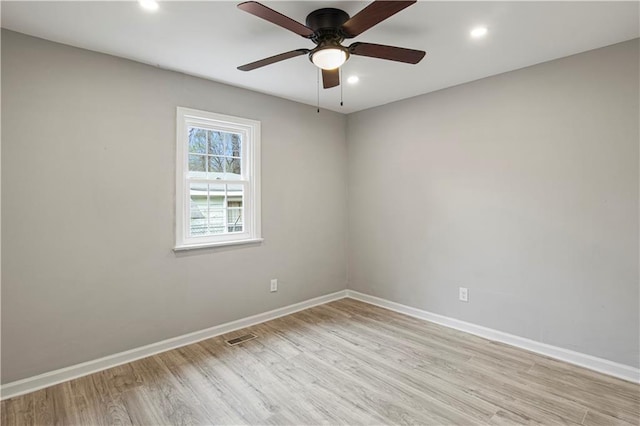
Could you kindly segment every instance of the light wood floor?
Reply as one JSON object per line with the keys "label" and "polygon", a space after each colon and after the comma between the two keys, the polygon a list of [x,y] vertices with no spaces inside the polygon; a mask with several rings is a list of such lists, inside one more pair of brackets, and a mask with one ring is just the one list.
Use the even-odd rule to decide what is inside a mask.
{"label": "light wood floor", "polygon": [[[478,424],[638,424],[640,417],[640,386],[507,346],[352,300],[343,299],[224,336],[208,340],[2,402],[2,425],[28,425],[79,424],[83,425],[178,424]],[[244,334],[248,331],[258,334],[259,338],[234,347],[225,346],[224,339]]]}

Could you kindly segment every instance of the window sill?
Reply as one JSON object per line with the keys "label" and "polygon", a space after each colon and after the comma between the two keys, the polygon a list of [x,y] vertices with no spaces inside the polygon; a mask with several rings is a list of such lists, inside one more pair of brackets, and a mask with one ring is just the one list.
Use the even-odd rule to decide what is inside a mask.
{"label": "window sill", "polygon": [[182,251],[202,249],[220,247],[237,245],[256,244],[260,243],[265,239],[261,238],[256,238],[252,239],[248,239],[233,241],[229,241],[210,243],[200,244],[186,245],[182,245],[174,247],[173,251]]}

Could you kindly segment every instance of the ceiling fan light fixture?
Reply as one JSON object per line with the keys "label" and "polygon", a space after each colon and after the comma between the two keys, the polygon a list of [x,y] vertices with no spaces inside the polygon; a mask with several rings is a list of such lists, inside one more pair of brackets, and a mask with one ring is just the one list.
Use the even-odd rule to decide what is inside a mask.
{"label": "ceiling fan light fixture", "polygon": [[323,48],[311,53],[311,61],[318,67],[325,70],[332,70],[338,68],[345,63],[348,58],[347,50],[337,47],[326,47],[328,48]]}
{"label": "ceiling fan light fixture", "polygon": [[[418,64],[424,57],[426,52],[418,50],[386,45],[359,42],[353,43],[347,47],[341,44],[344,40],[353,38],[366,31],[415,3],[417,0],[397,0],[391,1],[375,0],[352,17],[343,10],[332,8],[323,8],[315,10],[306,17],[306,26],[254,0],[248,0],[238,4],[238,8],[257,17],[288,30],[313,42],[317,46],[312,49],[298,49],[272,56],[237,67],[241,71],[249,71],[302,55],[308,55],[308,59],[317,67],[322,70],[322,85],[326,90],[340,85],[341,76],[340,67],[349,59],[350,55],[362,56],[412,64]],[[318,83],[320,79],[320,73],[318,73]]]}

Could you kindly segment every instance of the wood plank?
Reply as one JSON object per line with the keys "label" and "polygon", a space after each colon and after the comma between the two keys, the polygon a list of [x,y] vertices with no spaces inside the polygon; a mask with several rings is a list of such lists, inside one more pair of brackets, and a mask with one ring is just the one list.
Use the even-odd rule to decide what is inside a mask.
{"label": "wood plank", "polygon": [[1,424],[10,424],[31,425],[35,424],[35,412],[33,394],[29,394],[22,397],[3,401],[2,400],[0,407],[0,420]]}

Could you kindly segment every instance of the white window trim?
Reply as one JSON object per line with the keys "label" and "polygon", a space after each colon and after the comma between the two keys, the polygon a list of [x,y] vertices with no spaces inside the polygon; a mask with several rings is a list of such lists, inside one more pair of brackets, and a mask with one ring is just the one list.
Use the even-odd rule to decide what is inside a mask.
{"label": "white window trim", "polygon": [[[176,192],[176,242],[174,250],[178,251],[202,248],[257,243],[264,241],[261,237],[260,157],[260,122],[252,120],[181,107],[177,107]],[[186,201],[189,193],[188,164],[188,128],[191,124],[202,128],[223,129],[243,134],[243,145],[241,153],[241,167],[243,174],[243,180],[236,183],[245,185],[244,217],[244,232],[196,237],[190,237],[188,232],[190,203]],[[212,179],[211,183],[221,183]]]}

